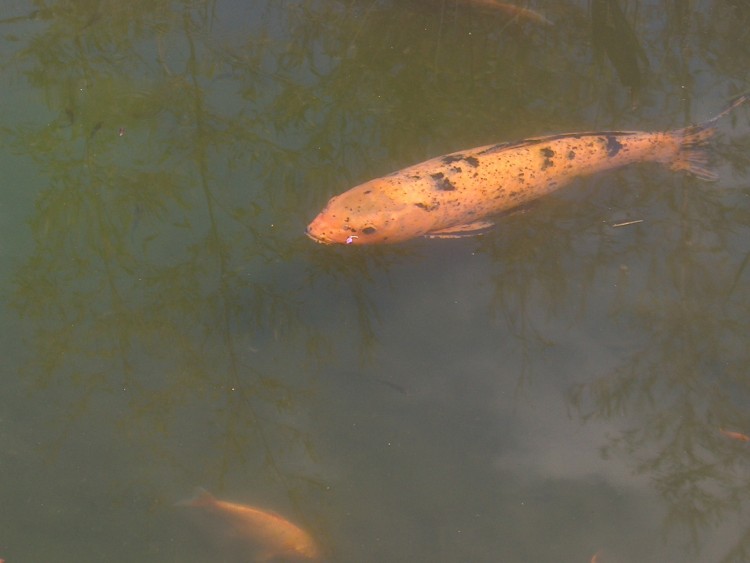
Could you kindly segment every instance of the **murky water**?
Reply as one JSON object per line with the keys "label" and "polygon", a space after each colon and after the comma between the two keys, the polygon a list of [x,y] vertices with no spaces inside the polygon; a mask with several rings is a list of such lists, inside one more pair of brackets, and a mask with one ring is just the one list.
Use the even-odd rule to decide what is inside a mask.
{"label": "murky water", "polygon": [[750,110],[743,106],[721,122],[715,161],[722,180],[710,184],[652,164],[583,179],[475,239],[413,241],[381,248],[323,247],[304,237],[304,228],[331,196],[363,181],[449,151],[551,133],[593,130],[667,130],[712,117],[749,86],[750,10],[743,2],[620,2],[639,53],[612,51],[593,34],[588,2],[530,2],[551,24],[454,0],[349,0],[226,2],[9,2],[0,17],[3,89],[0,212],[2,391],[0,395],[0,557],[9,563],[47,561],[253,561],[239,537],[175,504],[203,486],[219,497],[276,511],[313,534],[332,562],[588,562],[608,562],[741,561],[749,558],[750,449],[719,429],[750,434],[750,272]]}

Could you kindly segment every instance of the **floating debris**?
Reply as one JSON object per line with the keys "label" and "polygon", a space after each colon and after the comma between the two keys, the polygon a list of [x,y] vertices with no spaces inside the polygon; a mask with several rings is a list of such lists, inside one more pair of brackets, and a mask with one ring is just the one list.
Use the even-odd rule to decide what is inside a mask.
{"label": "floating debris", "polygon": [[622,227],[631,225],[641,223],[645,220],[642,219],[638,219],[640,220],[634,220],[613,224],[612,227],[615,228]]}

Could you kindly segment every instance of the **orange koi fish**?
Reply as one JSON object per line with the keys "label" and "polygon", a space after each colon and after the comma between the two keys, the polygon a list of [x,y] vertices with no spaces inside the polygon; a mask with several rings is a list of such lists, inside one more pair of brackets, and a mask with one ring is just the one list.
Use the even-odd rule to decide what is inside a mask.
{"label": "orange koi fish", "polygon": [[492,226],[491,217],[518,207],[569,184],[575,178],[622,167],[631,163],[651,161],[661,163],[673,170],[684,170],[704,180],[716,180],[718,176],[708,165],[706,146],[715,133],[716,121],[750,98],[742,95],[727,109],[708,121],[681,129],[663,132],[615,131],[568,133],[528,139],[519,142],[490,145],[444,155],[367,182],[332,198],[307,228],[307,235],[318,243],[355,245],[395,243],[421,236],[446,238],[475,235]]}
{"label": "orange koi fish", "polygon": [[516,17],[522,20],[527,20],[533,23],[544,25],[552,25],[552,22],[536,11],[513,4],[494,0],[464,0],[464,3],[471,5],[478,9],[486,11],[494,11],[503,13],[509,17]]}
{"label": "orange koi fish", "polygon": [[733,431],[728,430],[721,428],[720,433],[729,438],[740,441],[745,442],[750,441],[750,436],[739,432]]}
{"label": "orange koi fish", "polygon": [[256,557],[258,561],[274,560],[278,558],[317,561],[321,556],[321,551],[314,539],[308,533],[279,515],[250,506],[219,500],[205,490],[199,490],[194,498],[178,503],[180,505],[199,508],[222,520],[234,533],[239,539],[246,539],[260,550]]}

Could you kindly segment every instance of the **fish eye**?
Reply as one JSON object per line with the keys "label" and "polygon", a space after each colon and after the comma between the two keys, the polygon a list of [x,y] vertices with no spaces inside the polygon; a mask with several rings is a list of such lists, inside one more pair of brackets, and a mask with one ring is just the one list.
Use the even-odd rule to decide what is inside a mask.
{"label": "fish eye", "polygon": [[376,232],[376,229],[374,228],[375,227],[369,226],[362,229],[362,233],[367,235],[372,234]]}

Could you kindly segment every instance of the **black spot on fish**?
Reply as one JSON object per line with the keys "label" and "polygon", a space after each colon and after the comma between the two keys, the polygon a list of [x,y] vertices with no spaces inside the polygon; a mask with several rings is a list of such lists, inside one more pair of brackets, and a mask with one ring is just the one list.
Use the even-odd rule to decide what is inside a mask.
{"label": "black spot on fish", "polygon": [[366,235],[368,235],[372,234],[376,232],[376,230],[374,227],[370,226],[363,228],[361,232]]}
{"label": "black spot on fish", "polygon": [[439,172],[437,173],[431,174],[431,178],[432,178],[435,184],[436,189],[443,191],[452,191],[456,189],[449,179],[445,177],[443,173]]}
{"label": "black spot on fish", "polygon": [[618,154],[623,147],[623,145],[618,141],[616,137],[609,135],[605,137],[607,142],[606,148],[608,157],[613,157]]}
{"label": "black spot on fish", "polygon": [[464,159],[467,163],[473,167],[477,167],[479,164],[479,160],[472,156],[465,158]]}
{"label": "black spot on fish", "polygon": [[447,178],[443,180],[438,185],[438,189],[445,191],[454,191],[456,188]]}
{"label": "black spot on fish", "polygon": [[573,150],[570,150],[567,156],[568,160],[572,160],[575,159],[576,154],[575,153]]}
{"label": "black spot on fish", "polygon": [[456,155],[447,155],[441,158],[441,161],[445,164],[450,164],[454,162],[460,161],[464,159],[463,155],[458,154]]}
{"label": "black spot on fish", "polygon": [[363,193],[366,195],[367,194],[369,194],[373,191],[371,190],[367,190]]}
{"label": "black spot on fish", "polygon": [[553,161],[552,158],[556,154],[553,150],[547,147],[539,149],[541,153],[544,158],[542,165],[541,170],[545,170],[555,165]]}
{"label": "black spot on fish", "polygon": [[431,205],[426,203],[420,202],[421,203],[417,203],[414,205],[428,212],[434,211],[434,210],[438,208],[440,204],[436,202]]}
{"label": "black spot on fish", "polygon": [[453,172],[460,173],[462,172],[462,168],[457,166],[453,166],[451,169]]}

